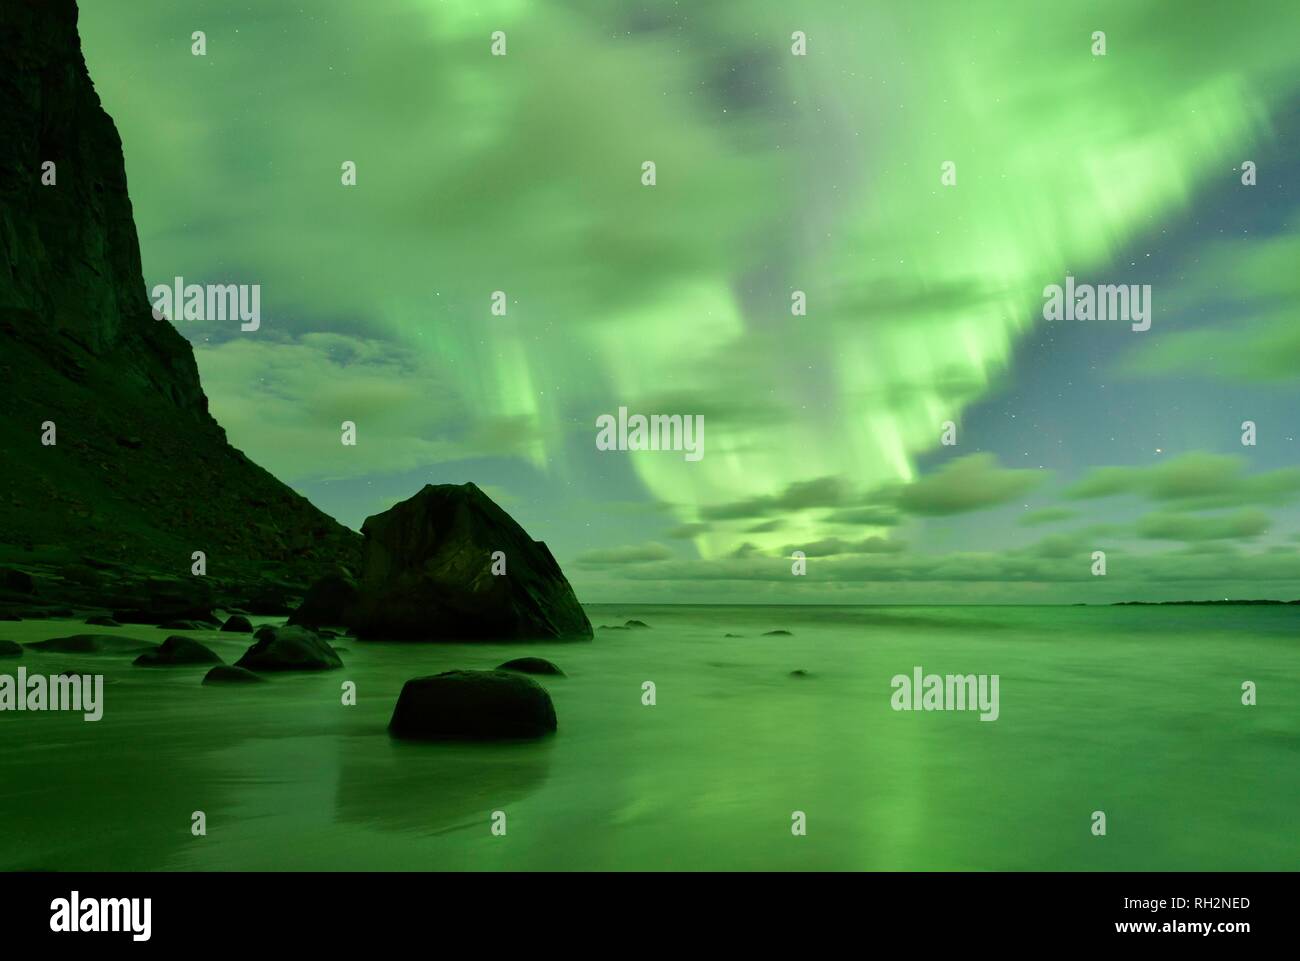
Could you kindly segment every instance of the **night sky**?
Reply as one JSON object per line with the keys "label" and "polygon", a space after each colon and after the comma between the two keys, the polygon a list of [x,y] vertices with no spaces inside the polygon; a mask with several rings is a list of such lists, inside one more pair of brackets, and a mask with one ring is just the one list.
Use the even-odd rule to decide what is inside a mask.
{"label": "night sky", "polygon": [[[261,284],[262,327],[251,333],[228,321],[176,321],[193,345],[212,410],[236,446],[350,527],[430,483],[476,482],[556,554],[582,600],[730,603],[1073,603],[1134,599],[1300,597],[1300,213],[1295,185],[1300,134],[1300,3],[1259,3],[656,3],[388,0],[247,3],[99,0],[82,5],[81,30],[90,73],[121,134],[148,286],[172,281]],[[1080,283],[1152,285],[1151,330],[1134,332],[1127,321],[1043,320],[1043,289],[1070,274]],[[596,418],[616,411],[704,416],[706,453],[596,450]],[[342,421],[357,423],[357,446],[339,443]],[[807,293],[807,316],[791,315],[792,291]],[[191,54],[192,31],[206,32],[207,55]],[[357,185],[341,184],[343,161],[357,163]],[[807,575],[791,574],[793,551],[807,554]],[[496,30],[507,34],[507,56],[490,54]],[[506,316],[490,312],[495,290],[507,292]],[[1257,423],[1256,446],[1240,443],[1245,420]],[[1095,550],[1107,552],[1107,575],[1092,575]],[[1256,164],[1257,185],[1242,185],[1242,162]],[[642,185],[642,162],[657,164],[655,186]],[[807,34],[806,56],[791,53],[793,32]],[[1093,55],[1093,31],[1105,31],[1106,55]],[[958,443],[939,444],[951,419]]]}

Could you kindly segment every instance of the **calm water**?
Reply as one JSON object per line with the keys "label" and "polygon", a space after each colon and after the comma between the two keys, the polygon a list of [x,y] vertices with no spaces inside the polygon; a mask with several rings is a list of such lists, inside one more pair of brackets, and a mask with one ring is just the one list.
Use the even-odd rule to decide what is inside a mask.
{"label": "calm water", "polygon": [[[1300,866],[1296,820],[1300,783],[1300,608],[709,608],[598,605],[588,609],[595,625],[643,619],[650,631],[599,632],[591,644],[491,645],[392,645],[342,639],[344,671],[277,677],[262,685],[202,687],[203,668],[141,669],[124,657],[39,654],[0,660],[0,672],[104,672],[105,718],[95,725],[68,714],[0,714],[0,869],[1294,869]],[[556,705],[561,730],[545,742],[489,745],[394,743],[384,730],[404,679],[454,668],[488,668],[524,652],[552,658],[570,676],[543,680]],[[1000,719],[988,724],[972,713],[892,711],[890,678],[920,664],[927,673],[1000,674]],[[32,621],[0,625],[0,636],[23,642],[72,633],[114,633],[160,641],[169,631]],[[249,636],[194,633],[232,663],[250,643]],[[1240,705],[1243,680],[1258,684],[1258,707]],[[342,681],[357,683],[359,705],[341,706]],[[1107,837],[1090,834],[1092,811],[1107,812]],[[191,813],[206,812],[208,836],[191,836]],[[791,835],[791,812],[806,812],[808,836]],[[489,817],[506,811],[507,835],[492,836]],[[656,683],[657,705],[642,706],[642,683]],[[781,627],[792,637],[760,636]]]}

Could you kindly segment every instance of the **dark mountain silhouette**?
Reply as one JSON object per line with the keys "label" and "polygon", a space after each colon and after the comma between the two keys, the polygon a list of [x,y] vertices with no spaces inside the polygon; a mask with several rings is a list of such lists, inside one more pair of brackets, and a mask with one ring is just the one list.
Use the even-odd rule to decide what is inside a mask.
{"label": "dark mountain silhouette", "polygon": [[[93,603],[101,606],[148,607],[157,597],[194,598],[189,607],[205,607],[209,600],[277,611],[319,575],[359,561],[361,540],[229,445],[224,431],[210,415],[191,346],[167,320],[154,320],[148,302],[118,133],[99,101],[81,53],[74,0],[5,0],[0,5],[0,442],[5,458],[0,518],[0,603],[12,607]],[[208,577],[191,575],[192,552],[206,553]],[[54,163],[54,185],[41,183],[46,162]],[[41,443],[53,423],[55,444]]]}

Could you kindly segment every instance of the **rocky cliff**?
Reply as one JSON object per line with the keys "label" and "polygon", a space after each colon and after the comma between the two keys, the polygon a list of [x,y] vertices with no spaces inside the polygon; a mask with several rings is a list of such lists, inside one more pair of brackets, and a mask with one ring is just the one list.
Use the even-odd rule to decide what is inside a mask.
{"label": "rocky cliff", "polygon": [[0,604],[49,603],[132,602],[144,577],[191,579],[192,552],[205,552],[210,586],[231,603],[266,590],[270,582],[289,594],[340,564],[356,564],[361,540],[232,448],[208,410],[192,349],[168,321],[154,321],[146,294],[119,136],[96,94],[81,53],[74,0],[4,0],[0,5],[0,448],[4,453],[4,482],[0,490]]}

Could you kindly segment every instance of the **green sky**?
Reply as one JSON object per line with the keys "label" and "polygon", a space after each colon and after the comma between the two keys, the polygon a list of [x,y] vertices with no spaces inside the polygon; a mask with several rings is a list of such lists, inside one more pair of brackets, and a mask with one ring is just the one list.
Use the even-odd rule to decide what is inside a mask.
{"label": "green sky", "polygon": [[[260,283],[263,327],[183,320],[216,415],[238,447],[351,527],[426,483],[477,481],[555,552],[584,600],[867,602],[1071,601],[1229,595],[1300,596],[1294,428],[1300,360],[1295,192],[1300,5],[1148,3],[650,3],[403,0],[231,3],[103,0],[82,5],[82,34],[93,79],[122,133],[147,282]],[[1152,284],[1154,327],[1042,320],[1042,289],[1069,274],[1087,282]],[[595,450],[595,418],[618,410],[704,415],[706,456]],[[1241,446],[1239,423],[1260,421],[1258,446]],[[1108,552],[1107,577],[1090,574],[1092,550]],[[1240,185],[1243,160],[1259,164],[1258,186]],[[791,551],[809,555],[808,576],[791,576]],[[339,443],[341,421],[357,422],[357,447]],[[791,291],[807,293],[807,316],[791,316]],[[959,425],[955,448],[938,443],[947,420]],[[357,186],[340,184],[342,162],[357,163]],[[191,55],[192,31],[206,32],[207,56]],[[489,312],[495,290],[507,292],[507,316]],[[507,56],[490,56],[495,30],[506,32]],[[807,34],[807,56],[791,54],[792,32]],[[656,186],[640,183],[645,160],[657,164]],[[956,186],[940,184],[943,162],[956,164]],[[1106,56],[1091,53],[1097,30],[1106,32]]]}

